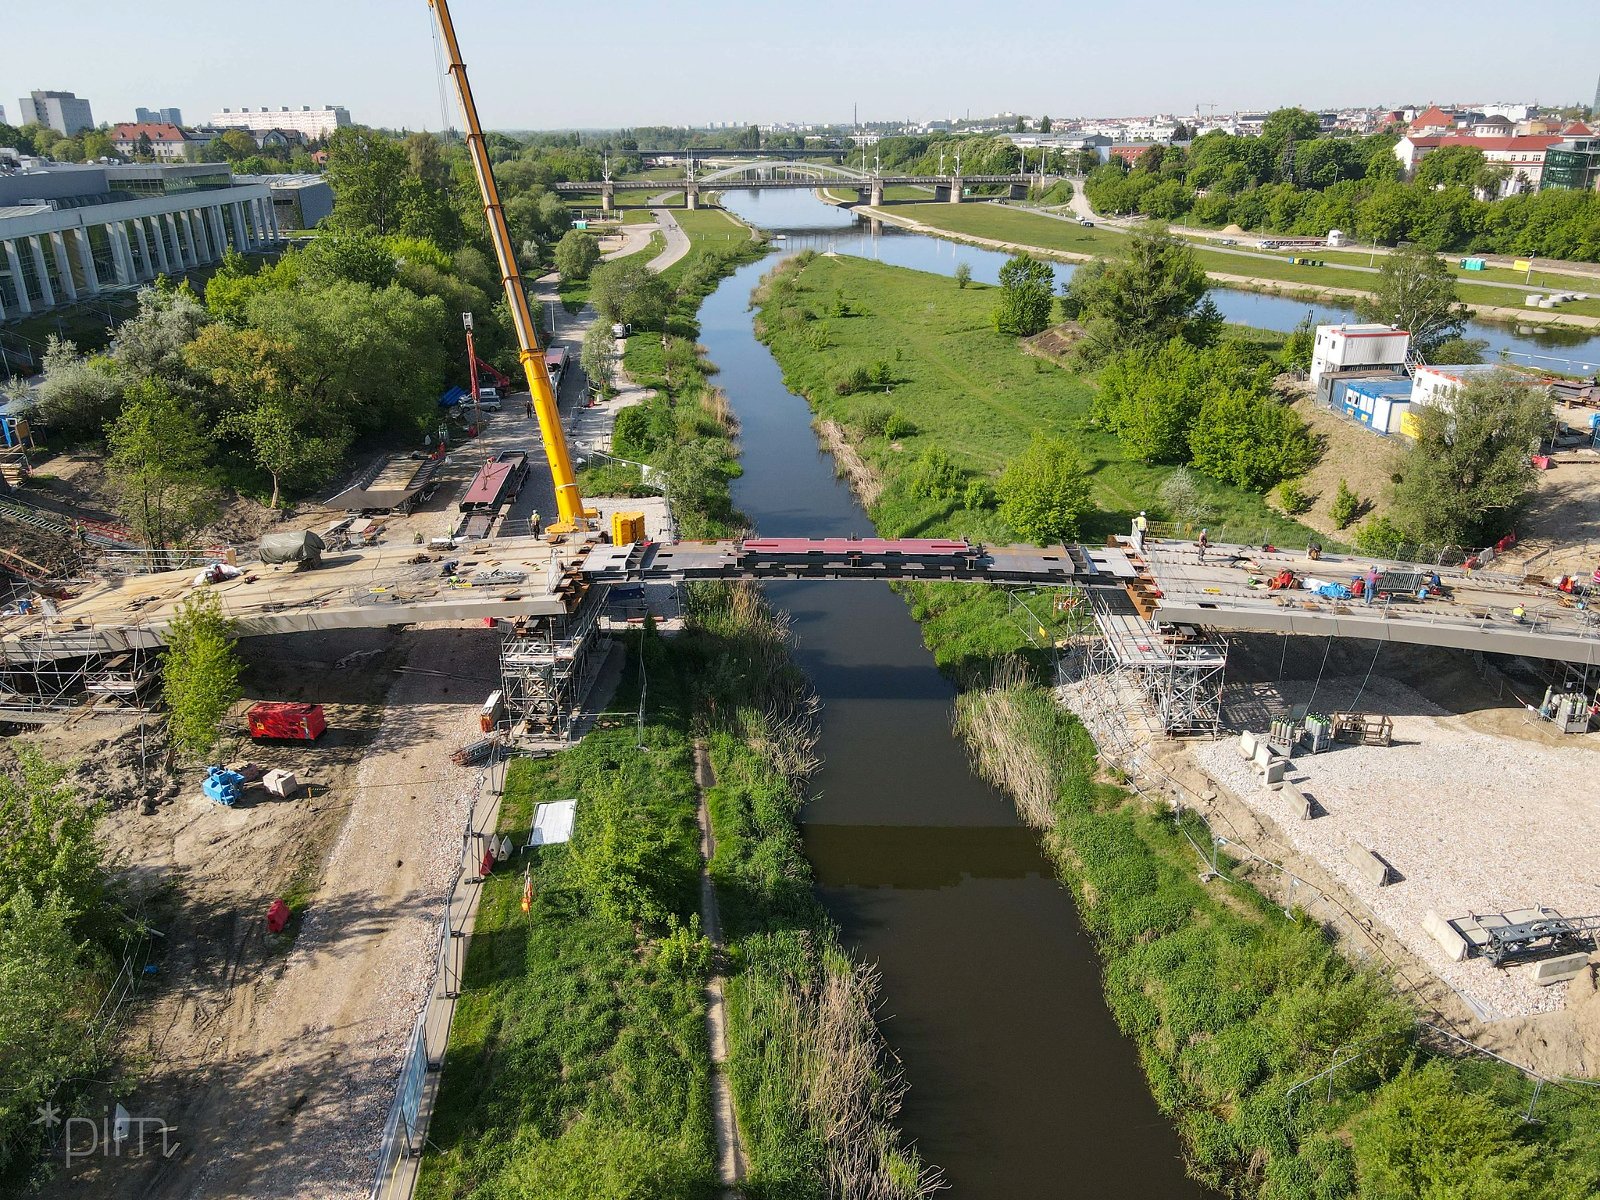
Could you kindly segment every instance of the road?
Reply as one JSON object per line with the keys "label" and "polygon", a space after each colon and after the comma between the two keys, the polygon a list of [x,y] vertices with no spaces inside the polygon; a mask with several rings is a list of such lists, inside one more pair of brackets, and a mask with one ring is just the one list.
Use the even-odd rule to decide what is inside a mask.
{"label": "road", "polygon": [[666,236],[666,249],[647,265],[653,272],[661,273],[680,260],[686,255],[690,247],[690,240],[670,211],[664,207],[653,208],[659,227]]}

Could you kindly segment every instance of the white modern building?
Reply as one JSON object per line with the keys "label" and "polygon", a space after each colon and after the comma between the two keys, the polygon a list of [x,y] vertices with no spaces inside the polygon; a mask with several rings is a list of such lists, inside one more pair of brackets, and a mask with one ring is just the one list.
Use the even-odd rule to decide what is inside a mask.
{"label": "white modern building", "polygon": [[91,297],[105,290],[134,288],[163,274],[173,276],[220,260],[229,246],[242,252],[268,251],[281,245],[268,185],[260,180],[236,180],[226,164],[73,165],[26,158],[16,168],[0,169],[0,321],[15,319]]}
{"label": "white modern building", "polygon": [[299,108],[224,109],[213,115],[210,124],[224,128],[239,128],[254,131],[274,129],[298,132],[313,139],[326,137],[339,128],[350,126],[352,122],[348,112],[343,106],[324,106],[317,108],[303,106]]}
{"label": "white modern building", "polygon": [[18,125],[36,123],[50,127],[67,136],[94,126],[90,103],[70,92],[34,90],[29,96],[20,99]]}

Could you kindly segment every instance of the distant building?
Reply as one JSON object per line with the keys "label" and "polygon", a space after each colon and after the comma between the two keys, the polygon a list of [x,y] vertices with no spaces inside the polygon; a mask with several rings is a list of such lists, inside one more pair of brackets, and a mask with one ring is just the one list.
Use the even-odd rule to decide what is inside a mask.
{"label": "distant building", "polygon": [[183,123],[180,109],[173,107],[154,109],[139,107],[136,110],[136,122],[144,124],[168,124],[181,127]]}
{"label": "distant building", "polygon": [[1476,137],[1508,137],[1513,135],[1514,123],[1505,117],[1496,115],[1482,117],[1472,123],[1471,133]]}
{"label": "distant building", "polygon": [[29,315],[115,289],[132,289],[162,274],[176,275],[219,260],[230,245],[242,252],[270,250],[280,244],[273,206],[266,183],[233,178],[228,164],[62,164],[21,157],[14,168],[0,167],[0,321]]}
{"label": "distant building", "polygon": [[277,174],[249,177],[239,177],[241,181],[265,183],[268,188],[278,228],[294,230],[314,228],[333,211],[333,193],[324,176],[311,174]]}
{"label": "distant building", "polygon": [[94,123],[89,102],[70,92],[36,90],[19,101],[20,115],[18,125],[37,123],[54,129],[66,136],[71,136],[84,129],[93,128]]}
{"label": "distant building", "polygon": [[1459,145],[1481,150],[1487,163],[1511,166],[1512,174],[1500,191],[1504,196],[1527,187],[1537,191],[1542,178],[1547,150],[1563,140],[1560,135],[1545,134],[1502,137],[1480,137],[1468,135],[1426,136],[1409,135],[1400,139],[1393,150],[1408,175],[1426,155],[1443,146]]}
{"label": "distant building", "polygon": [[185,161],[190,140],[188,135],[176,125],[168,123],[119,123],[112,128],[111,138],[113,147],[121,156],[130,157],[144,152],[140,147],[148,141],[148,153],[160,161]]}
{"label": "distant building", "polygon": [[1448,112],[1437,106],[1432,106],[1418,114],[1410,123],[1409,132],[1415,135],[1426,137],[1447,135],[1456,132],[1456,119],[1453,112]]}
{"label": "distant building", "polygon": [[282,107],[275,109],[224,109],[211,117],[211,124],[224,128],[237,128],[253,131],[273,129],[298,132],[309,139],[325,138],[339,128],[351,126],[352,122],[348,112],[343,106],[325,106],[313,109],[309,105],[296,109]]}
{"label": "distant building", "polygon": [[1545,154],[1544,168],[1540,181],[1540,189],[1600,190],[1600,138],[1590,137],[1570,137],[1550,147]]}

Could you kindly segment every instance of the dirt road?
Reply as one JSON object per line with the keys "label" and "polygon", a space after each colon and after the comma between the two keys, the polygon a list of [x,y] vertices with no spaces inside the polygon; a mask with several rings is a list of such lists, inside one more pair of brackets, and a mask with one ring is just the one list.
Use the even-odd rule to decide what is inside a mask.
{"label": "dirt road", "polygon": [[[129,1029],[128,1053],[146,1067],[143,1085],[117,1097],[135,1115],[159,1116],[177,1127],[181,1148],[171,1159],[98,1159],[53,1185],[49,1195],[133,1198],[296,1198],[365,1196],[403,1045],[426,996],[442,900],[459,845],[474,772],[451,765],[448,751],[476,735],[478,709],[496,679],[497,643],[493,631],[478,626],[414,629],[396,639],[380,631],[326,636],[325,651],[353,645],[365,662],[324,662],[334,676],[370,676],[390,683],[382,704],[361,710],[373,728],[350,737],[357,751],[327,773],[328,786],[308,799],[220,808],[198,798],[195,786],[149,818],[132,811],[107,827],[131,873],[153,888],[175,890],[162,978],[153,1000]],[[270,898],[290,890],[298,875],[310,896],[294,948],[286,954],[266,933],[262,918]],[[275,749],[257,757],[277,762]]]}

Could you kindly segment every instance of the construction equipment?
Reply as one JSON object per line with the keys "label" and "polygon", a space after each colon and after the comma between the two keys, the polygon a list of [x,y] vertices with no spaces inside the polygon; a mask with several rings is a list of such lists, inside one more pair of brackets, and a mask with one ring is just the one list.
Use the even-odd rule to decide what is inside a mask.
{"label": "construction equipment", "polygon": [[262,701],[252,706],[247,713],[247,724],[250,735],[256,738],[314,741],[327,729],[324,709],[320,704]]}
{"label": "construction equipment", "polygon": [[598,512],[585,507],[578,488],[561,423],[556,396],[547,371],[492,170],[487,148],[446,0],[429,0],[439,25],[466,128],[465,142],[478,180],[490,236],[493,242],[518,342],[518,352],[530,389],[551,473],[559,519],[546,527],[553,533],[566,533],[585,526]]}

